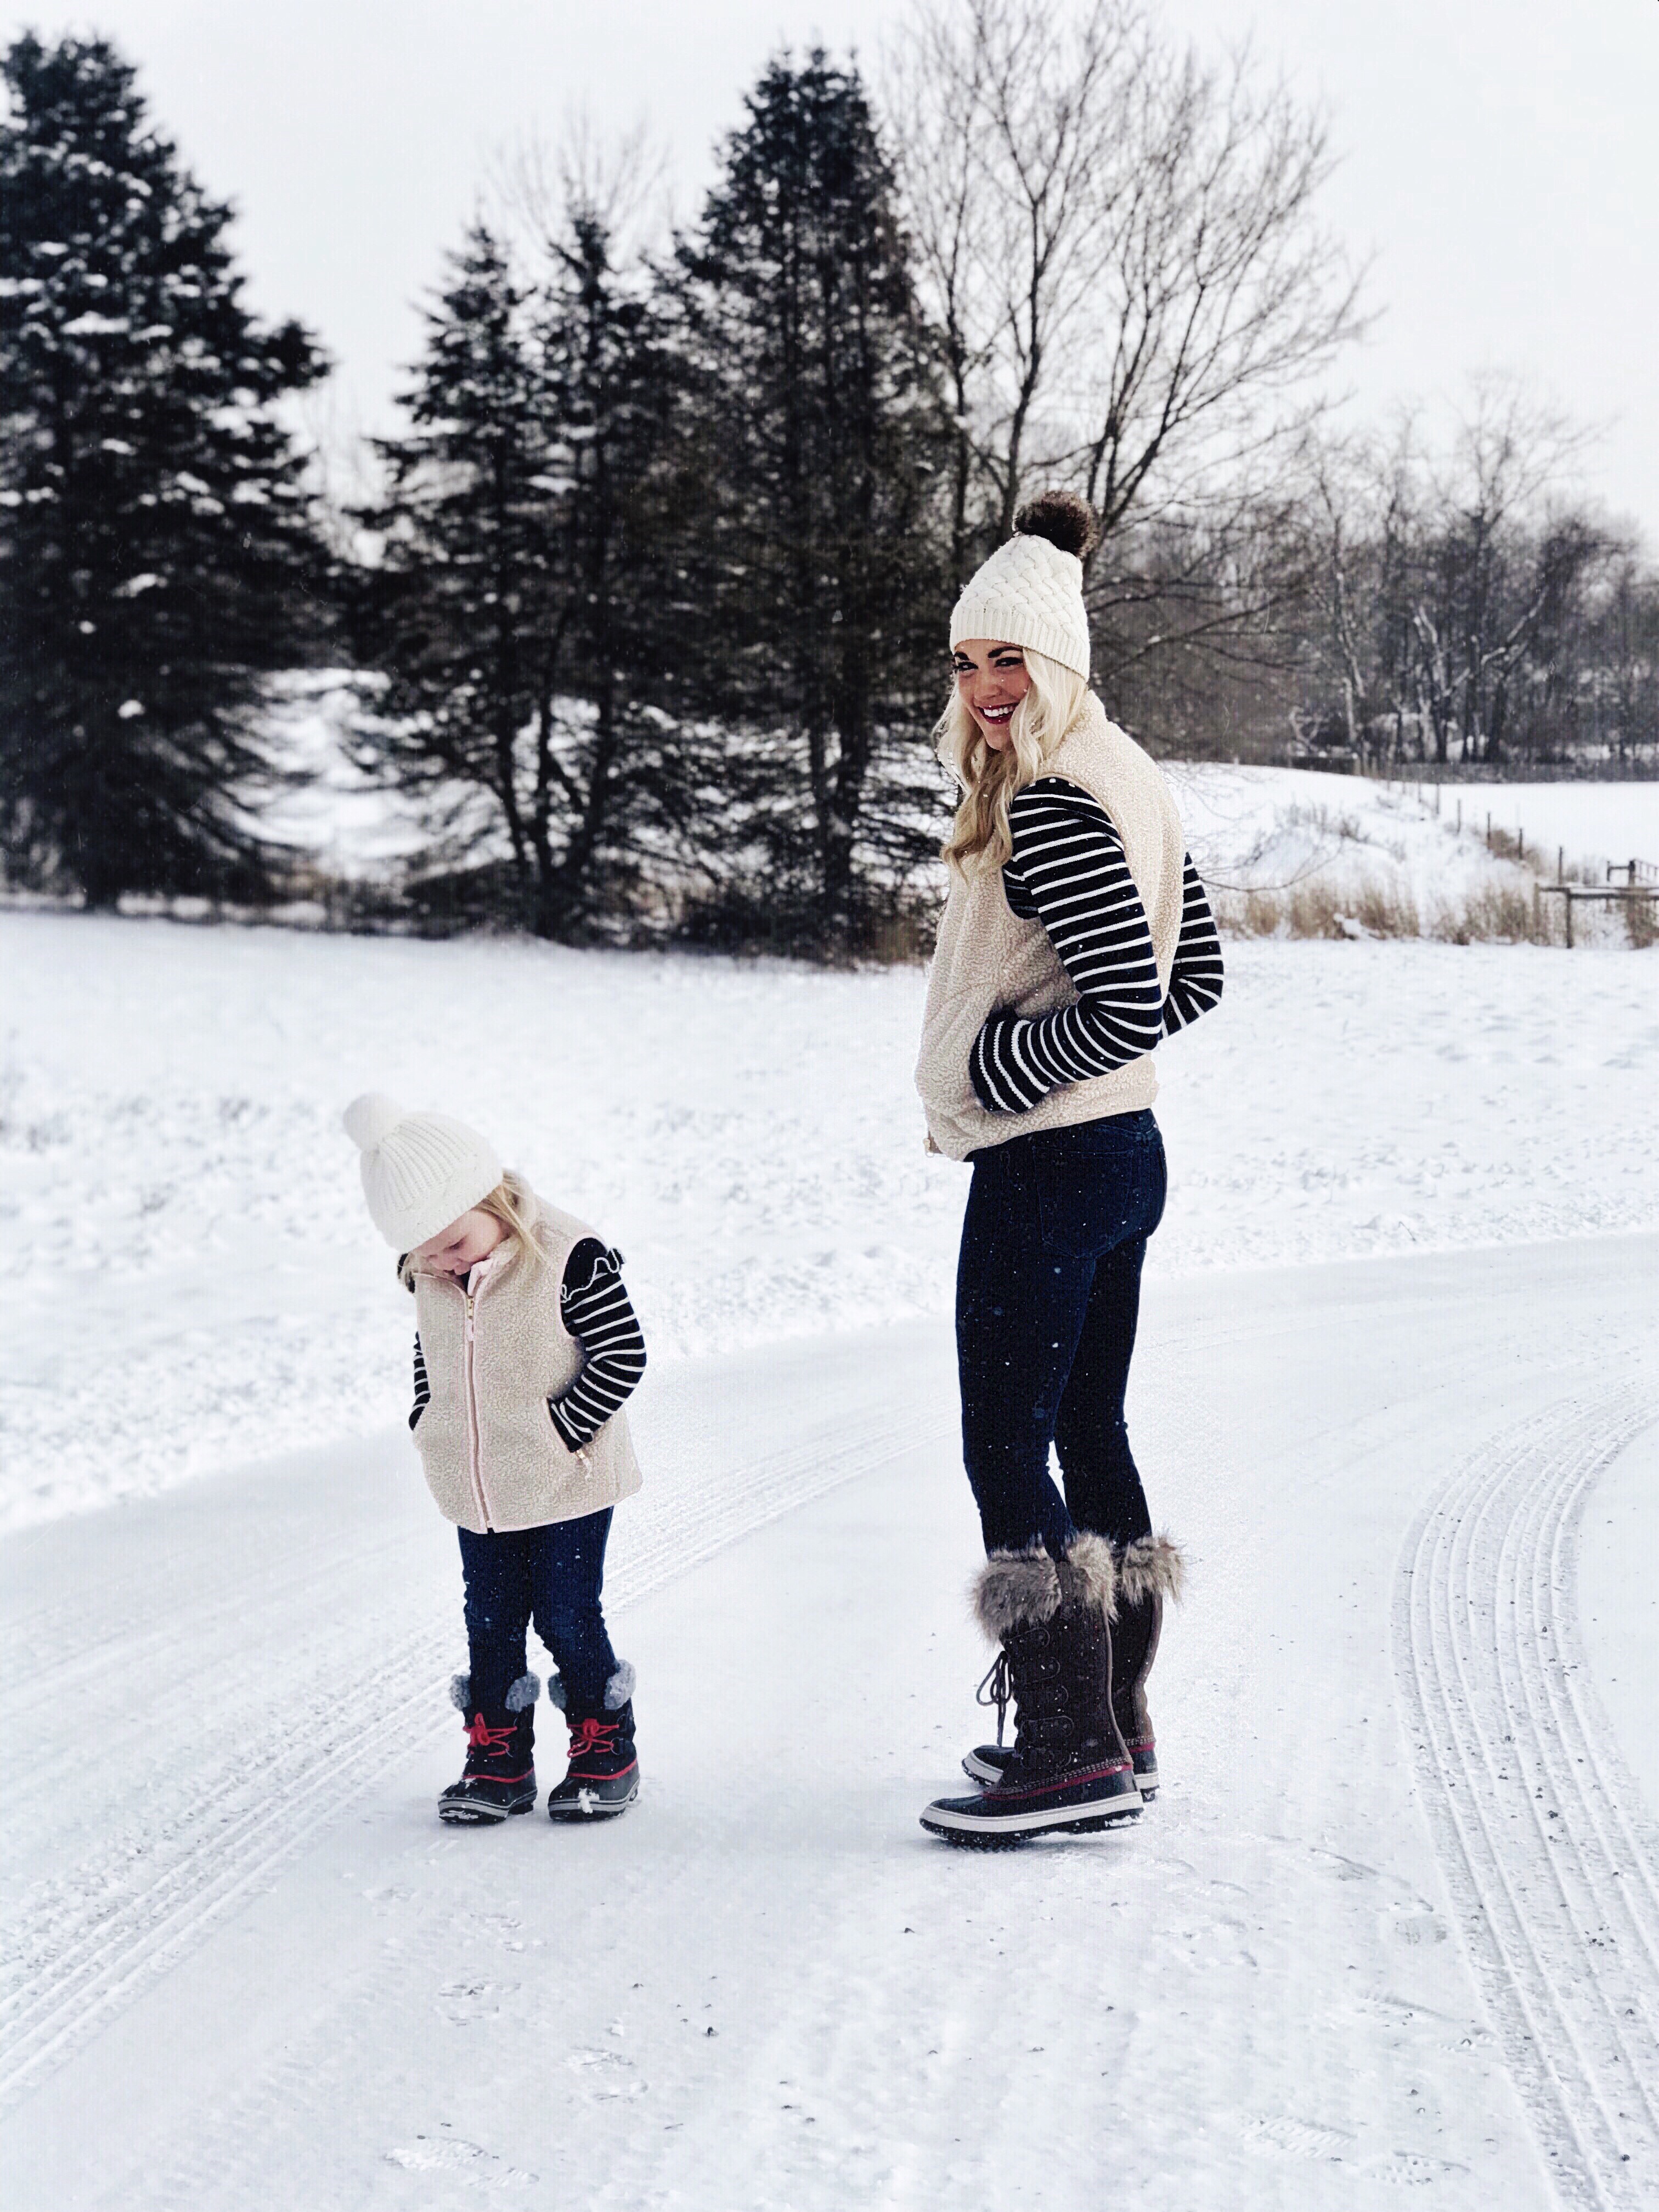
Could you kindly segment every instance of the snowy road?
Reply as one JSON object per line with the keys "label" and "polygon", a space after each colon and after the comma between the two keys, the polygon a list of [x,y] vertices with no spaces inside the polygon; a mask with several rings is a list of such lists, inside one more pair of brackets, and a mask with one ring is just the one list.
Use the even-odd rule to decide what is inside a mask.
{"label": "snowy road", "polygon": [[619,1515],[611,1576],[619,1649],[638,1665],[646,1796],[612,1831],[441,1831],[431,1804],[459,1755],[442,1678],[460,1656],[456,1564],[397,1436],[23,1532],[0,1544],[9,1656],[0,1685],[17,1806],[0,1842],[0,2172],[11,2208],[436,2207],[514,2201],[717,2211],[968,2203],[1089,2212],[1115,2197],[1194,2208],[1395,2204],[1627,2207],[1654,2201],[1659,1999],[1651,1837],[1616,1731],[1653,1703],[1599,1694],[1576,1626],[1576,1531],[1659,1419],[1659,1237],[1632,1237],[1152,1282],[1133,1419],[1157,1505],[1195,1553],[1194,1590],[1158,1666],[1164,1795],[1130,1832],[985,1860],[931,1844],[915,1815],[976,1733],[977,1651],[962,1604],[975,1537],[955,1456],[949,1340],[926,1322],[653,1373],[639,1423],[648,1490]]}

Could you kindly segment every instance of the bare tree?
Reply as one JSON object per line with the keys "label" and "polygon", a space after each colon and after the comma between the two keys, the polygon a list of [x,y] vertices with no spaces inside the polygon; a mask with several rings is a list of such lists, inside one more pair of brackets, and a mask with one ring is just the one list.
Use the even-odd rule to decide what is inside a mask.
{"label": "bare tree", "polygon": [[1034,0],[916,0],[906,28],[887,54],[886,101],[891,141],[927,304],[942,331],[963,437],[963,509],[968,507],[966,459],[970,451],[996,536],[1006,535],[1029,465],[1051,465],[1053,447],[1073,443],[1074,424],[1055,428],[1043,416],[1061,406],[1061,372],[1079,331],[1087,326],[1126,176],[1112,142],[1148,61],[1147,11],[1141,0],[1097,0],[1070,15]]}
{"label": "bare tree", "polygon": [[1214,68],[1170,41],[1149,0],[1085,0],[1069,11],[1046,0],[918,0],[888,68],[890,125],[930,306],[942,328],[978,465],[986,521],[1005,534],[1024,484],[1040,474],[1073,482],[1102,513],[1103,542],[1156,512],[1194,514],[1237,501],[1247,471],[1294,444],[1328,402],[1319,377],[1359,327],[1357,275],[1316,218],[1317,194],[1331,163],[1325,124],[1261,74],[1246,49]]}

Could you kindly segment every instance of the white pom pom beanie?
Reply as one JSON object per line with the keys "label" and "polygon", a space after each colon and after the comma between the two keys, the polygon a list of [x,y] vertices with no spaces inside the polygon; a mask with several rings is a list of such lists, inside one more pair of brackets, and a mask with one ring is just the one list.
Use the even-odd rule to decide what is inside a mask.
{"label": "white pom pom beanie", "polygon": [[360,1149],[362,1181],[372,1219],[387,1243],[401,1254],[416,1249],[474,1206],[500,1184],[504,1171],[496,1153],[483,1136],[457,1119],[434,1113],[408,1112],[384,1094],[368,1093],[354,1100],[343,1115],[345,1130]]}
{"label": "white pom pom beanie", "polygon": [[964,639],[985,639],[1017,644],[1041,653],[1085,678],[1090,670],[1089,626],[1083,598],[1083,568],[1077,556],[1036,535],[1015,534],[994,551],[969,580],[957,603],[951,620],[950,643],[953,649]]}

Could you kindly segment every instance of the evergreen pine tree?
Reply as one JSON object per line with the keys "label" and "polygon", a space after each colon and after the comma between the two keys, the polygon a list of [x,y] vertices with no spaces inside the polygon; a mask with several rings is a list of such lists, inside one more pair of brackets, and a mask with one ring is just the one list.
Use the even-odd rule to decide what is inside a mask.
{"label": "evergreen pine tree", "polygon": [[817,933],[843,937],[900,874],[937,844],[938,786],[924,744],[945,690],[946,603],[941,499],[950,431],[937,383],[937,347],[917,305],[892,185],[859,76],[813,52],[800,67],[776,59],[748,99],[748,120],[732,137],[696,238],[682,248],[683,300],[705,410],[719,426],[705,525],[690,549],[697,632],[717,641],[718,653],[695,656],[711,708],[770,736],[732,752],[728,769],[750,825],[769,846],[769,898],[799,901]]}
{"label": "evergreen pine tree", "polygon": [[677,820],[672,720],[654,702],[665,650],[648,612],[661,554],[654,514],[665,437],[666,385],[649,295],[615,270],[604,221],[576,206],[553,241],[546,283],[528,287],[487,224],[474,223],[429,318],[428,343],[404,402],[410,432],[378,444],[390,478],[386,500],[362,518],[383,541],[382,558],[357,579],[356,629],[362,659],[386,678],[374,723],[382,755],[408,788],[488,793],[504,836],[511,891],[494,906],[547,936],[570,935],[601,909],[626,905],[653,838]]}
{"label": "evergreen pine tree", "polygon": [[264,881],[264,856],[249,811],[270,765],[250,726],[264,675],[297,657],[316,545],[298,459],[272,408],[321,374],[320,356],[299,325],[262,328],[246,309],[224,235],[232,210],[206,196],[149,120],[131,69],[103,40],[68,38],[51,47],[26,34],[3,57],[9,112],[0,118],[0,840],[14,877],[78,886],[89,905],[109,905],[124,891],[248,892]]}

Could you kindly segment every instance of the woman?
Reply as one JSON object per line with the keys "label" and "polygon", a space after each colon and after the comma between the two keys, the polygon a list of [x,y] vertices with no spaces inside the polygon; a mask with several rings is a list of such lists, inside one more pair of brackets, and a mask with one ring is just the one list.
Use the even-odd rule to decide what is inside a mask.
{"label": "woman", "polygon": [[[1122,1413],[1146,1239],[1158,1224],[1166,1188],[1152,1054],[1158,1041],[1218,1002],[1223,986],[1219,943],[1164,780],[1148,756],[1109,720],[1087,684],[1090,653],[1081,565],[1096,536],[1092,513],[1071,494],[1048,492],[1020,511],[1013,535],[971,578],[951,620],[955,690],[937,735],[963,793],[950,842],[951,886],[929,983],[917,1078],[933,1148],[974,1164],[958,1267],[957,1321],[964,1455],[988,1554],[974,1593],[977,1619],[1000,1653],[988,1680],[999,1706],[998,1741],[963,1761],[981,1790],[930,1805],[922,1825],[958,1843],[1004,1844],[1048,1829],[1090,1830],[1138,1814],[1158,1778],[1145,1690],[1166,1598],[1179,1592],[1182,1556],[1166,1536],[1155,1536]],[[1015,1747],[1001,1748],[1002,1713],[1011,1698],[1018,1710]],[[1049,1445],[1057,1447],[1065,1494],[1048,1474]]]}

